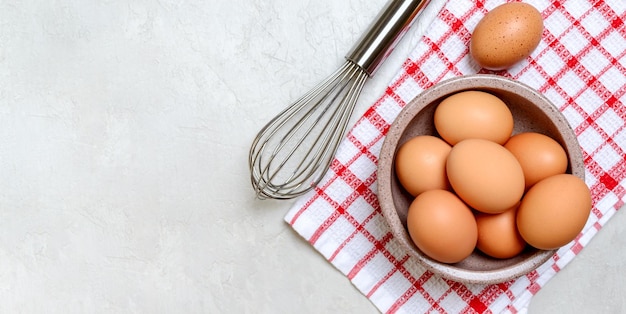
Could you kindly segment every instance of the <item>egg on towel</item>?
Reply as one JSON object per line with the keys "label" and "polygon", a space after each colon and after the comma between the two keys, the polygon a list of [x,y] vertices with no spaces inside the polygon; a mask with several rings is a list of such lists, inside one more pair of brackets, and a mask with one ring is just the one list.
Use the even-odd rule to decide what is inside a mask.
{"label": "egg on towel", "polygon": [[540,43],[544,28],[542,15],[536,8],[529,4],[521,2],[511,2],[500,5],[488,12],[478,23],[472,33],[470,43],[470,54],[481,67],[491,70],[503,70],[509,68],[528,57]]}

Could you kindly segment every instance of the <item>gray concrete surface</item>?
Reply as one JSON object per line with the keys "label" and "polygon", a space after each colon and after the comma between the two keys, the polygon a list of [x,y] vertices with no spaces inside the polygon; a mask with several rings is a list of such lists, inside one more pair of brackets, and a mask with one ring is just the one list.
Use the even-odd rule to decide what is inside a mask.
{"label": "gray concrete surface", "polygon": [[[255,201],[248,181],[247,156],[249,146],[258,129],[278,110],[340,64],[342,56],[386,1],[382,0],[324,1],[303,2],[284,0],[260,1],[87,1],[63,0],[55,1],[0,1],[0,236],[0,313],[376,313],[376,309],[337,271],[282,221],[291,202]],[[626,311],[624,297],[626,214],[622,210],[572,264],[559,273],[532,301],[530,313],[618,313]],[[376,99],[428,23],[418,23],[365,92],[357,108],[356,118]],[[434,0],[431,16],[444,2]]]}

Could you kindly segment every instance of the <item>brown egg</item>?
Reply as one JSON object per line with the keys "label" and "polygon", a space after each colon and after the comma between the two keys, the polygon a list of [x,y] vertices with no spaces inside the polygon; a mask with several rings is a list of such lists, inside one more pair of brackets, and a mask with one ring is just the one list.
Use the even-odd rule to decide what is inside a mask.
{"label": "brown egg", "polygon": [[416,197],[409,207],[407,219],[407,228],[414,243],[423,253],[435,260],[445,263],[454,263],[459,262],[471,254],[475,247],[477,239],[477,229],[476,222],[471,210],[455,195],[449,191],[441,190],[429,190]]}
{"label": "brown egg", "polygon": [[446,160],[451,148],[451,146],[441,139],[433,136],[422,135],[424,136],[416,136],[402,145],[396,154],[395,161],[395,167],[397,176],[401,184],[411,195],[416,196],[425,191],[433,189],[450,189],[445,170]]}
{"label": "brown egg", "polygon": [[521,202],[517,215],[517,224],[519,232],[526,242],[534,247],[547,250],[556,249],[572,241],[582,230],[588,218],[592,207],[590,192],[584,181],[572,174],[559,174],[540,181],[530,188]]}
{"label": "brown egg", "polygon": [[469,138],[477,138],[486,139],[500,144],[504,144],[508,140],[512,133],[514,124],[512,113],[504,102],[494,95],[481,91],[464,91],[450,96],[444,99],[437,107],[434,114],[434,124],[437,131],[442,138],[447,142],[452,145]]}
{"label": "brown egg", "polygon": [[540,12],[532,5],[520,2],[512,2],[498,6],[486,14],[479,22],[473,31],[470,43],[470,54],[481,67],[492,70],[502,70],[510,67],[528,57],[538,45],[541,39],[543,31],[543,20]]}
{"label": "brown egg", "polygon": [[519,202],[524,192],[524,180],[522,168],[516,158],[506,149],[502,145],[483,139],[467,139],[456,144],[452,149],[448,157],[446,167],[448,178],[453,189],[463,201],[473,208],[484,213],[494,214],[503,212]]}
{"label": "brown egg", "polygon": [[492,257],[500,259],[512,258],[522,252],[526,245],[526,243],[518,232],[516,224],[517,205],[499,214],[492,214],[476,213],[476,220],[478,231],[477,248],[484,253]]}
{"label": "brown egg", "polygon": [[524,174],[526,188],[530,187],[539,181],[553,175],[565,173],[567,169],[568,159],[565,151],[561,145],[553,139],[543,134],[531,132],[517,134],[510,138],[504,146],[516,157],[522,167]]}

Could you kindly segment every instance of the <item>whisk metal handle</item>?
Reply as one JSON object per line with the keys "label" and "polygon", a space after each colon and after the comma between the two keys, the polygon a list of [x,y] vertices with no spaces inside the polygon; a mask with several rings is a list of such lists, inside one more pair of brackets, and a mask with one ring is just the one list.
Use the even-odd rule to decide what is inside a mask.
{"label": "whisk metal handle", "polygon": [[409,29],[415,18],[431,0],[391,0],[379,14],[360,39],[352,48],[346,57],[346,59],[360,66],[371,77],[379,67],[387,58],[400,40]]}

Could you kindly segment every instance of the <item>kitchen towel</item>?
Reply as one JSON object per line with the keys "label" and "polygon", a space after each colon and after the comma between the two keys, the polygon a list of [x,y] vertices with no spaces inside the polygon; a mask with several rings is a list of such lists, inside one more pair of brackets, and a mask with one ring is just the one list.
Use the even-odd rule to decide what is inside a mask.
{"label": "kitchen towel", "polygon": [[515,280],[493,285],[464,284],[443,279],[428,271],[401,249],[392,235],[381,213],[377,198],[376,163],[385,134],[402,107],[423,90],[445,79],[468,74],[485,73],[470,58],[468,48],[471,33],[477,22],[489,11],[506,0],[450,0],[442,9],[383,94],[365,113],[347,134],[338,151],[330,169],[323,180],[314,190],[298,199],[284,218],[292,227],[339,270],[382,312],[393,313],[524,312],[531,298],[550,278],[571,261],[623,204],[626,194],[626,86],[626,1],[619,0],[526,0],[542,13],[545,27],[541,43],[529,58],[509,70],[496,73],[528,84],[547,96],[564,115],[574,130],[580,143],[586,167],[586,182],[591,189],[593,204],[592,214],[580,235],[536,270]]}

